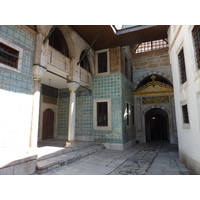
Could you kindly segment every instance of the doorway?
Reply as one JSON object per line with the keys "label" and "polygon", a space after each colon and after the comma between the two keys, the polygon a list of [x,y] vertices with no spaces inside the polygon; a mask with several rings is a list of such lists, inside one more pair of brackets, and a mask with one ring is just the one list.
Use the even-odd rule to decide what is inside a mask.
{"label": "doorway", "polygon": [[43,123],[42,136],[42,140],[48,139],[52,139],[53,138],[54,126],[54,112],[50,109],[46,109],[43,113]]}
{"label": "doorway", "polygon": [[146,139],[148,141],[152,140],[163,141],[167,141],[170,139],[169,136],[169,129],[168,116],[167,112],[159,108],[154,108],[150,110],[145,114],[145,121]]}

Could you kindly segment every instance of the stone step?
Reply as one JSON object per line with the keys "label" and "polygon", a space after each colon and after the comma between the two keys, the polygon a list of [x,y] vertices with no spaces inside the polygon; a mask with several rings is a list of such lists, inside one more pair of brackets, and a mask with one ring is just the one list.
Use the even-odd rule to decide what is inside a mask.
{"label": "stone step", "polygon": [[36,173],[41,174],[48,171],[61,166],[64,165],[68,164],[81,158],[91,154],[99,151],[105,148],[104,146],[97,144],[92,144],[94,145],[86,146],[82,148],[73,149],[72,151],[65,152],[61,154],[57,155],[53,154],[53,156],[46,159],[39,160],[37,163],[36,169]]}
{"label": "stone step", "polygon": [[37,161],[38,159],[38,161],[45,160],[52,157],[65,154],[66,153],[68,153],[76,150],[79,149],[83,148],[88,147],[95,144],[99,144],[100,143],[88,142],[76,142],[76,144],[72,147],[64,148],[66,147],[60,147],[48,146],[40,147],[37,155],[38,155]]}

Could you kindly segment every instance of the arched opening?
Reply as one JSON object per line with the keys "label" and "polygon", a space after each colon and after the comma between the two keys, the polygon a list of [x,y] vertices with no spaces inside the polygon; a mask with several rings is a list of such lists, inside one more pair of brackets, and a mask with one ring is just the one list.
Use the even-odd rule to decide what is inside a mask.
{"label": "arched opening", "polygon": [[159,108],[154,108],[150,110],[145,114],[145,123],[146,137],[146,141],[154,140],[161,141],[167,141],[170,139],[169,134],[169,127],[168,116],[167,112]]}
{"label": "arched opening", "polygon": [[[86,70],[90,73],[91,73],[90,65],[88,59],[86,54],[85,56],[85,50],[83,51],[82,52],[80,56],[80,59],[83,58],[80,63],[80,66]],[[83,57],[84,55],[84,59]]]}
{"label": "arched opening", "polygon": [[57,28],[55,28],[51,35],[49,39],[49,45],[51,46],[60,52],[64,55],[68,57],[69,57],[69,52],[67,44],[63,35],[59,29]]}
{"label": "arched opening", "polygon": [[[140,81],[136,88],[136,92],[137,90],[137,89],[150,82],[152,82],[152,75],[154,74],[151,74],[145,77],[145,78]],[[156,78],[155,79],[156,81],[160,81],[160,82],[171,86],[172,87],[173,87],[172,83],[164,77],[161,75],[157,75],[156,73]]]}
{"label": "arched opening", "polygon": [[54,126],[54,112],[50,109],[46,109],[43,113],[43,121],[42,136],[42,140],[48,139],[52,139],[53,138]]}

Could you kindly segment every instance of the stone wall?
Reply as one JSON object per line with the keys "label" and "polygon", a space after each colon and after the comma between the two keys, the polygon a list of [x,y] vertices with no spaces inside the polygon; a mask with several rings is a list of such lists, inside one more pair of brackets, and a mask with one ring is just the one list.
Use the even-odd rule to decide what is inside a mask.
{"label": "stone wall", "polygon": [[117,48],[110,48],[110,71],[111,73],[115,73],[120,71],[120,66],[121,54],[120,47],[115,47]]}
{"label": "stone wall", "polygon": [[168,48],[163,48],[163,49],[151,51],[149,52],[140,53],[136,54],[133,55],[133,62],[132,62],[134,70],[141,70],[155,68],[165,66],[171,65],[170,64],[168,52]]}

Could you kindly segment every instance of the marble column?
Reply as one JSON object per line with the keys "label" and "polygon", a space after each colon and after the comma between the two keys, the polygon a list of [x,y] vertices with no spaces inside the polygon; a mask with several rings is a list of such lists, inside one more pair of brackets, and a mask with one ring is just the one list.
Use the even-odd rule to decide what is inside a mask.
{"label": "marble column", "polygon": [[75,141],[75,129],[76,113],[76,91],[79,85],[80,84],[78,84],[74,82],[67,84],[69,85],[70,95],[69,112],[68,130],[68,141],[66,143],[66,147],[70,147],[73,146],[73,142]]}
{"label": "marble column", "polygon": [[42,77],[46,71],[45,69],[37,65],[33,66],[34,84],[33,104],[32,107],[32,120],[31,125],[30,142],[30,147],[37,147],[38,137],[39,119],[40,101],[40,87],[41,83],[40,82]]}

